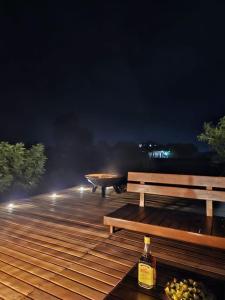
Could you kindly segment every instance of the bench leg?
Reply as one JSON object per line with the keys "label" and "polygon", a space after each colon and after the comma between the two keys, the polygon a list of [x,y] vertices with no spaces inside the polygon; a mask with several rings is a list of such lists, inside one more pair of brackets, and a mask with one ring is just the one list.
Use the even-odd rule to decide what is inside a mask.
{"label": "bench leg", "polygon": [[115,230],[114,226],[111,226],[110,224],[110,234],[112,234],[116,231]]}
{"label": "bench leg", "polygon": [[206,233],[209,235],[213,234],[212,233],[213,219],[212,217],[208,216],[206,222],[206,231],[207,229]]}

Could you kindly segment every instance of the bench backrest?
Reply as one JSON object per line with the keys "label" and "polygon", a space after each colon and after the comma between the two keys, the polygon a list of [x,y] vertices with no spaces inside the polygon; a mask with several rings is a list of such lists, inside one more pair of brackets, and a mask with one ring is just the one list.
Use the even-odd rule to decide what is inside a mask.
{"label": "bench backrest", "polygon": [[206,201],[206,212],[207,216],[213,216],[213,201],[220,201],[225,202],[225,177],[205,176],[187,175],[173,174],[151,173],[132,172],[128,172],[128,178],[127,191],[140,193],[140,206],[144,206],[144,197],[145,193],[168,196],[204,200]]}

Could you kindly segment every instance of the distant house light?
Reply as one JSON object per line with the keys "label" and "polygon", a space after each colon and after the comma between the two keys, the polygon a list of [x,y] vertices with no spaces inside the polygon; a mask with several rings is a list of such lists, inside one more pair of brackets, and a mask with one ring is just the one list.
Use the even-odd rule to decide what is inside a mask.
{"label": "distant house light", "polygon": [[150,158],[157,158],[164,159],[168,158],[172,156],[172,154],[170,150],[154,150],[156,151],[152,151],[148,152]]}

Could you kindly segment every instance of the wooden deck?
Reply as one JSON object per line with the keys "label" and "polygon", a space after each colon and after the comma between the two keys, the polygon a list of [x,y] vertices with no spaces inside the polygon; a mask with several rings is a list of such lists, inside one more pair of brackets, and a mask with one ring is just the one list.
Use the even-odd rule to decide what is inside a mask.
{"label": "wooden deck", "polygon": [[[139,200],[134,194],[125,193],[118,196],[113,192],[103,200],[99,194],[93,194],[87,191],[81,193],[75,188],[61,191],[56,199],[51,198],[50,195],[42,195],[21,201],[15,201],[0,204],[0,224],[1,228],[0,243],[0,299],[12,300],[31,299],[64,299],[68,300],[91,299],[100,300],[106,297],[136,263],[143,247],[143,235],[123,230],[109,237],[108,228],[103,226],[103,216],[129,202],[138,204]],[[186,268],[192,271],[201,271],[202,274],[221,279],[225,279],[225,251],[208,249],[203,251],[206,255],[202,256],[201,247],[159,238],[153,238],[153,254],[157,256],[158,260],[182,268],[185,260],[190,262]],[[201,203],[191,203],[192,207],[184,201],[180,201],[159,197],[149,198],[146,203],[156,207],[178,207],[182,210],[189,210],[193,209],[201,211]],[[112,299],[124,299],[122,295],[115,295]]]}

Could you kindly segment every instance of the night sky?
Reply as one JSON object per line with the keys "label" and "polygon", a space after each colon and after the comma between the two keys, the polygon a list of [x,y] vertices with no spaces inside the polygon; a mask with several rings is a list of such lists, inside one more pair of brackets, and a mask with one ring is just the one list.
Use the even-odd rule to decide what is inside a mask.
{"label": "night sky", "polygon": [[72,112],[76,113],[82,125],[92,130],[96,139],[111,142],[122,140],[140,142],[151,140],[164,143],[171,142],[196,142],[196,135],[200,133],[204,121],[214,121],[225,115],[225,91],[224,87],[225,73],[225,5],[214,1],[85,1],[11,1],[7,0],[0,3],[0,26],[1,30],[0,55],[1,62],[0,75],[0,97],[1,101],[0,118],[0,140],[39,141],[48,144],[52,143],[52,125],[56,117],[64,113]]}

